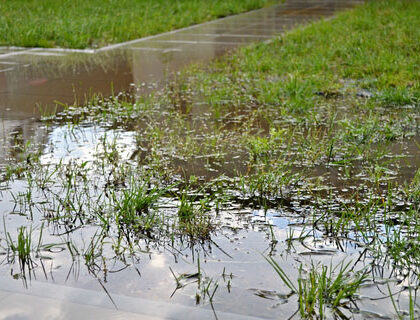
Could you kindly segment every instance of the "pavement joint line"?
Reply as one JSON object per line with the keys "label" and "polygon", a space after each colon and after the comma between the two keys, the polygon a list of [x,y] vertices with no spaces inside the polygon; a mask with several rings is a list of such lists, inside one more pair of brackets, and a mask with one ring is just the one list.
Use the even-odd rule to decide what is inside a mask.
{"label": "pavement joint line", "polygon": [[130,47],[129,50],[136,51],[151,51],[167,53],[168,52],[179,52],[184,50],[181,48],[161,48],[143,47]]}
{"label": "pavement joint line", "polygon": [[[262,21],[258,20],[260,21],[248,22],[250,21],[233,21],[229,23],[231,24],[227,24],[223,21],[216,21],[213,23],[215,27],[216,26],[222,26],[224,27],[229,26],[233,28],[237,27],[239,28],[245,25],[249,26],[253,26],[258,24]],[[201,28],[201,26],[198,26],[197,29]]]}
{"label": "pavement joint line", "polygon": [[245,38],[249,37],[250,38],[270,38],[273,36],[271,35],[262,35],[242,34],[238,34],[220,33],[221,34],[215,33],[189,33],[187,34],[181,34],[184,35],[200,36],[204,36],[213,37],[211,36],[218,37],[240,37]]}
{"label": "pavement joint line", "polygon": [[5,65],[19,65],[19,63],[11,61],[1,61],[0,64]]}
{"label": "pavement joint line", "polygon": [[151,42],[164,43],[170,43],[189,44],[198,44],[198,45],[202,44],[206,44],[213,45],[211,44],[230,45],[239,45],[245,43],[243,42],[234,42],[214,41],[202,41],[184,40],[150,40]]}
{"label": "pavement joint line", "polygon": [[42,51],[38,51],[31,53],[31,55],[40,56],[64,56],[65,54],[59,52],[49,51],[46,52]]}

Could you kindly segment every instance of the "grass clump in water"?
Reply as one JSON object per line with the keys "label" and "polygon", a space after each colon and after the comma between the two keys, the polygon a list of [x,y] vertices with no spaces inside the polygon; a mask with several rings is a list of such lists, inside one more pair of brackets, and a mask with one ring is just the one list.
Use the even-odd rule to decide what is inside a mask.
{"label": "grass clump in water", "polygon": [[272,257],[266,257],[267,260],[284,283],[293,293],[298,295],[298,301],[299,305],[298,310],[302,318],[307,319],[319,318],[323,319],[327,318],[327,308],[330,308],[332,312],[339,316],[343,314],[338,308],[348,308],[352,301],[357,300],[357,293],[361,286],[368,280],[367,273],[362,271],[356,272],[352,271],[349,267],[350,263],[344,264],[344,262],[338,267],[333,268],[331,264],[329,267],[323,265],[319,266],[312,265],[308,272],[304,271],[302,265],[300,267],[297,283],[293,283],[286,273]]}
{"label": "grass clump in water", "polygon": [[188,195],[186,192],[183,192],[179,198],[179,204],[177,214],[178,230],[181,234],[189,236],[192,239],[210,239],[211,233],[214,229],[209,213],[210,208],[208,203],[208,199],[204,198],[197,202],[196,197]]}
{"label": "grass clump in water", "polygon": [[167,191],[165,189],[153,188],[149,189],[147,183],[142,184],[133,184],[130,188],[115,192],[114,195],[114,207],[115,221],[117,225],[121,224],[138,234],[139,232],[151,237],[151,231],[162,224],[160,217],[154,209],[155,202]]}

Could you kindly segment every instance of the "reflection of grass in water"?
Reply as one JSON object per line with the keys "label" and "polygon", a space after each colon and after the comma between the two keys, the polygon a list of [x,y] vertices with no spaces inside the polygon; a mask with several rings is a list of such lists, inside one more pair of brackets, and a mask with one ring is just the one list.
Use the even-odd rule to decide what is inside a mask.
{"label": "reflection of grass in water", "polygon": [[12,45],[34,47],[62,47],[77,48],[96,47],[134,39],[175,29],[221,17],[261,7],[274,2],[269,0],[261,0],[195,1],[189,0],[179,1],[157,0],[152,1],[148,0],[138,1],[129,0],[115,1],[82,0],[60,2],[45,0],[31,2],[18,0],[2,1],[0,7],[2,14],[0,21],[0,29],[4,31],[0,36],[0,45]]}
{"label": "reflection of grass in water", "polygon": [[15,278],[22,278],[25,285],[27,280],[32,278],[33,274],[35,277],[35,269],[42,266],[44,275],[47,276],[43,262],[42,252],[50,250],[61,246],[63,243],[51,243],[47,244],[43,243],[44,222],[37,231],[32,226],[28,227],[24,226],[19,227],[16,232],[16,238],[11,233],[7,231],[5,218],[3,220],[3,229],[5,236],[6,247],[2,248],[5,252],[7,262],[13,265],[17,258],[19,266],[19,274],[14,274],[12,273]]}
{"label": "reflection of grass in water", "polygon": [[[85,53],[67,53],[63,56],[28,56],[31,67],[18,67],[20,71],[16,74],[12,73],[7,78],[11,80],[15,77],[19,79],[26,78],[36,79],[38,77],[49,78],[53,79],[58,78],[68,78],[77,75],[83,74],[87,77],[92,73],[117,74],[119,70],[126,68],[131,68],[131,56],[129,52],[122,50],[109,50],[102,52],[93,54]],[[91,95],[96,94],[92,91]],[[113,91],[110,88],[109,92]],[[111,78],[110,85],[111,87]]]}

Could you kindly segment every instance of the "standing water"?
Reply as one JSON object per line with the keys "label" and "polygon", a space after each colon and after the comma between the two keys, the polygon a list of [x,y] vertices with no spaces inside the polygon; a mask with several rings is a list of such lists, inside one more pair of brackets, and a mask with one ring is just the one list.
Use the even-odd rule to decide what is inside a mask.
{"label": "standing water", "polygon": [[[185,66],[208,62],[238,47],[257,41],[269,41],[275,35],[307,22],[333,15],[336,11],[355,6],[356,1],[311,1],[296,1],[160,35],[94,50],[0,48],[0,210],[3,220],[0,228],[1,282],[0,293],[0,317],[32,318],[35,312],[40,318],[84,315],[129,318],[171,319],[188,318],[253,319],[298,317],[298,279],[326,266],[329,272],[344,275],[347,287],[360,280],[360,294],[354,302],[350,296],[337,314],[344,318],[390,318],[395,312],[393,305],[380,303],[390,292],[402,291],[398,297],[401,309],[408,309],[409,293],[401,289],[409,270],[395,271],[367,251],[367,245],[374,237],[369,230],[363,235],[351,227],[352,220],[347,218],[348,229],[343,233],[325,213],[344,213],[353,182],[346,173],[334,168],[312,168],[311,177],[325,176],[332,193],[312,184],[305,192],[285,186],[298,176],[277,177],[269,182],[277,195],[261,193],[260,184],[252,185],[241,179],[249,173],[249,155],[243,150],[219,150],[217,136],[214,149],[195,152],[194,148],[200,148],[203,132],[217,125],[206,104],[194,96],[195,110],[189,110],[175,87],[171,88],[175,113],[185,116],[188,129],[176,127],[174,112],[163,103],[155,103],[151,110],[147,105],[147,98],[156,94],[159,102],[159,90]],[[397,227],[377,218],[376,231],[384,240]],[[222,124],[233,132],[248,110],[240,110]],[[414,143],[405,147],[404,153],[415,155],[412,164],[398,163],[409,173],[419,159]],[[193,139],[183,148],[176,143],[187,135],[184,130],[191,130]],[[122,111],[128,104],[135,106],[127,115]],[[385,215],[379,207],[371,219]],[[367,208],[377,203],[371,199],[362,203]],[[325,202],[313,198],[313,192],[318,192]],[[169,140],[157,142],[166,133]],[[264,123],[254,129],[266,130]],[[385,172],[391,178],[394,172]]]}

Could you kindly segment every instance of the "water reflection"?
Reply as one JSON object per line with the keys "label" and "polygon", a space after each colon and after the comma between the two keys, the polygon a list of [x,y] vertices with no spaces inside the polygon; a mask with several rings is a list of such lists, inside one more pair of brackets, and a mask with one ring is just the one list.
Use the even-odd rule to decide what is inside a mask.
{"label": "water reflection", "polygon": [[[131,84],[148,84],[164,80],[166,76],[186,65],[196,62],[205,62],[221,55],[234,48],[256,41],[264,41],[273,35],[299,24],[321,17],[331,15],[336,11],[354,5],[358,1],[312,1],[287,2],[281,5],[196,26],[139,41],[134,41],[121,45],[115,45],[97,50],[79,50],[67,51],[60,49],[46,49],[0,48],[0,121],[2,125],[0,132],[1,150],[0,163],[5,163],[7,151],[15,148],[15,141],[21,144],[34,139],[34,133],[38,131],[39,125],[36,120],[40,115],[57,106],[56,102],[71,104],[75,103],[80,104],[96,92],[107,96],[129,88]],[[21,131],[21,141],[7,139],[15,131]],[[35,141],[42,141],[46,138],[38,137]]]}
{"label": "water reflection", "polygon": [[[196,274],[198,257],[201,262],[202,282],[212,290],[218,290],[213,303],[217,310],[230,311],[257,317],[272,317],[274,308],[276,316],[287,316],[291,314],[289,306],[283,308],[277,302],[257,299],[252,289],[273,291],[279,288],[285,289],[270,267],[261,257],[261,253],[278,255],[286,272],[295,275],[299,264],[314,257],[324,263],[340,261],[349,254],[357,261],[359,250],[341,252],[335,242],[320,241],[321,233],[297,242],[293,249],[276,241],[290,239],[289,228],[301,233],[305,223],[300,217],[286,218],[282,209],[265,211],[233,202],[234,212],[219,213],[223,227],[214,234],[210,240],[192,244],[178,239],[169,246],[167,241],[163,244],[140,238],[130,239],[135,247],[131,254],[118,254],[114,237],[119,231],[110,226],[110,235],[98,248],[101,253],[92,260],[87,259],[101,222],[79,214],[66,216],[67,208],[62,189],[54,190],[54,182],[47,181],[33,198],[33,221],[49,221],[43,240],[50,247],[39,254],[39,266],[30,276],[33,281],[55,282],[84,289],[103,291],[102,283],[113,295],[121,295],[194,306],[199,295],[204,308],[209,310],[208,295],[195,285],[183,285],[172,297],[167,293],[178,287],[169,266],[173,267],[175,276]],[[98,53],[32,51],[17,55],[1,54],[0,86],[1,149],[0,162],[18,160],[25,151],[28,140],[42,146],[41,164],[50,164],[95,161],[98,154],[105,153],[103,146],[114,145],[121,157],[121,162],[128,161],[137,150],[135,133],[131,131],[111,130],[93,126],[55,126],[47,129],[37,120],[54,101],[65,103],[83,103],[92,93],[101,93],[105,96],[129,88],[132,83],[148,85],[164,80],[166,76],[193,62],[208,61],[235,47],[257,40],[265,40],[273,34],[322,15],[329,15],[337,8],[343,8],[343,2],[309,1],[288,3],[275,9],[262,10],[252,15],[241,16],[170,34],[106,51],[101,49]],[[18,211],[19,203],[11,194],[5,194],[0,207],[1,213],[8,217],[7,223],[12,239],[17,239],[16,227],[31,224],[29,217],[5,215]],[[91,195],[84,189],[74,193],[81,211],[87,202],[110,195],[103,192],[104,176],[100,174],[99,180],[87,179],[92,186]],[[23,181],[11,181],[10,186],[17,194],[21,190],[32,191]],[[45,194],[52,195],[49,199],[59,208],[55,213],[45,202]],[[192,174],[202,175],[198,168],[204,166],[191,163]],[[174,203],[171,208],[166,208],[165,214],[169,216],[175,212]],[[11,273],[19,279],[19,271],[16,267]],[[96,207],[102,218],[103,208]],[[41,227],[34,226],[38,235]],[[77,253],[71,252],[75,248],[80,248]]]}

